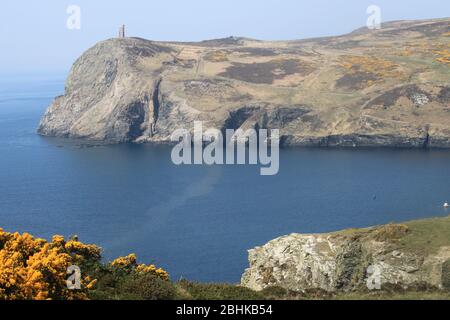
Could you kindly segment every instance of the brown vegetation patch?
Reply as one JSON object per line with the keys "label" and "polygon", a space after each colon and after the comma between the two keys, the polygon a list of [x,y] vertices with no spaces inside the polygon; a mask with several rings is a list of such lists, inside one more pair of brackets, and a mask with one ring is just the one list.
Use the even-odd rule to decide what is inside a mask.
{"label": "brown vegetation patch", "polygon": [[243,63],[232,63],[234,64],[226,69],[228,70],[218,75],[225,77],[252,83],[263,84],[272,84],[274,80],[281,79],[289,75],[298,74],[305,76],[311,73],[315,69],[308,63],[295,59],[287,59],[273,60],[263,63],[253,63],[249,64]]}
{"label": "brown vegetation patch", "polygon": [[437,97],[438,101],[442,103],[450,103],[450,87],[446,86],[442,88],[441,89]]}
{"label": "brown vegetation patch", "polygon": [[393,36],[397,36],[403,33],[408,32],[417,32],[422,34],[427,37],[437,37],[442,35],[449,31],[449,26],[447,21],[441,21],[443,22],[438,22],[421,25],[417,25],[403,28],[399,28],[394,30],[388,30],[381,33],[382,35]]}
{"label": "brown vegetation patch", "polygon": [[336,87],[354,90],[360,90],[365,88],[371,85],[379,79],[375,74],[367,72],[354,72],[356,73],[346,74],[340,78],[336,82]]}
{"label": "brown vegetation patch", "polygon": [[418,96],[422,96],[426,97],[430,102],[432,98],[430,94],[422,90],[416,85],[408,85],[406,86],[398,87],[386,92],[372,100],[367,106],[368,107],[379,105],[386,107],[394,105],[400,97],[406,97],[414,103]]}
{"label": "brown vegetation patch", "polygon": [[409,227],[405,225],[401,224],[390,224],[381,227],[377,229],[375,235],[374,234],[374,239],[381,242],[384,242],[392,240],[396,240],[401,238],[407,235],[409,231]]}
{"label": "brown vegetation patch", "polygon": [[243,38],[231,36],[230,37],[218,39],[205,40],[200,42],[194,43],[194,44],[198,46],[209,47],[218,47],[231,46],[242,45],[244,40],[244,38]]}

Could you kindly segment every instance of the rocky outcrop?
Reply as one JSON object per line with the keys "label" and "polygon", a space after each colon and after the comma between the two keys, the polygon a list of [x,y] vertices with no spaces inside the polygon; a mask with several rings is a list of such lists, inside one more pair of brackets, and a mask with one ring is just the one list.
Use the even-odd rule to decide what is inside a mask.
{"label": "rocky outcrop", "polygon": [[[436,288],[450,290],[448,273],[450,260],[450,230],[443,229],[435,230],[442,233],[437,236],[422,234],[423,226],[431,226],[437,223],[444,223],[448,228],[450,217],[417,222],[411,225],[398,225],[394,224],[362,230],[349,230],[327,234],[312,234],[308,235],[294,234],[273,240],[263,246],[249,250],[249,259],[250,267],[243,273],[241,284],[256,291],[275,286],[281,287],[294,291],[303,291],[318,289],[330,292],[392,288],[410,289],[425,288]],[[433,244],[436,238],[445,239],[443,243]]]}
{"label": "rocky outcrop", "polygon": [[436,20],[388,23],[380,30],[371,31],[363,29],[345,36],[298,41],[267,42],[243,38],[228,38],[195,43],[157,42],[136,38],[112,39],[101,42],[87,51],[74,63],[67,80],[64,95],[56,98],[41,120],[38,130],[41,135],[77,138],[113,143],[130,142],[169,142],[171,133],[176,129],[183,128],[193,130],[193,120],[204,121],[206,126],[222,129],[253,128],[280,129],[282,146],[358,147],[363,146],[381,146],[427,148],[450,148],[450,107],[448,77],[450,66],[447,48],[449,43],[447,28],[450,19]]}

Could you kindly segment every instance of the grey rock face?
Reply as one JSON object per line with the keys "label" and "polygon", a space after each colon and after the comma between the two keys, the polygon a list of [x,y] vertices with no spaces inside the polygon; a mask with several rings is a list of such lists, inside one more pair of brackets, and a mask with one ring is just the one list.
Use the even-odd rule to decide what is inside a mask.
{"label": "grey rock face", "polygon": [[[339,232],[328,234],[313,234],[309,235],[293,234],[273,240],[262,246],[249,250],[249,267],[242,276],[241,285],[257,290],[261,290],[268,287],[277,286],[296,291],[304,291],[310,289],[321,289],[329,292],[348,291],[356,289],[368,289],[368,285],[379,283],[382,289],[388,285],[405,289],[425,286],[442,289],[446,287],[447,275],[442,271],[450,258],[450,246],[442,246],[435,252],[428,254],[406,250],[400,247],[397,241],[402,238],[408,229],[403,225],[389,225],[381,227],[357,231],[353,230]],[[388,237],[380,236],[388,233]]]}
{"label": "grey rock face", "polygon": [[[357,147],[361,146],[422,147],[450,148],[450,106],[448,81],[449,65],[433,52],[448,45],[448,37],[428,30],[445,30],[449,19],[386,24],[382,31],[352,33],[346,36],[290,42],[266,42],[243,38],[230,38],[194,43],[155,42],[137,38],[110,39],[99,43],[84,53],[74,64],[67,80],[64,95],[56,98],[40,122],[38,132],[43,135],[97,140],[110,143],[133,142],[169,142],[171,133],[178,128],[193,130],[194,120],[204,121],[204,125],[220,129],[256,128],[279,129],[283,146]],[[403,48],[411,48],[413,58],[403,63],[404,52]],[[434,47],[428,49],[429,43],[435,43]]]}
{"label": "grey rock face", "polygon": [[157,55],[172,52],[169,48],[164,47],[139,39],[115,39],[99,43],[84,54],[75,63],[68,77],[64,96],[57,97],[42,119],[38,131],[43,135],[68,137],[113,142],[126,142],[133,141],[145,134],[151,135],[151,127],[156,117],[155,107],[153,98],[159,84],[159,73],[150,69],[148,74],[143,74],[137,67],[139,57],[153,57]]}

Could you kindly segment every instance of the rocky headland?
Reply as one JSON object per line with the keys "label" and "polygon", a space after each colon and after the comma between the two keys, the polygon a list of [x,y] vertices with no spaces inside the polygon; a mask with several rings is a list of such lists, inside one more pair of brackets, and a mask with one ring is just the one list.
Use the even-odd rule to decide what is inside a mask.
{"label": "rocky headland", "polygon": [[346,147],[377,146],[430,148],[450,148],[450,89],[449,85],[450,63],[450,18],[419,21],[400,21],[383,24],[380,30],[360,29],[343,36],[291,41],[262,41],[236,37],[192,43],[170,42],[158,42],[135,38],[110,39],[99,43],[87,51],[74,63],[67,80],[64,95],[55,99],[40,122],[38,132],[42,135],[75,138],[112,143],[137,142],[167,143],[176,128],[192,129],[194,120],[204,121],[206,126],[223,129],[252,128],[280,129],[281,146],[342,146]]}
{"label": "rocky headland", "polygon": [[241,285],[258,291],[273,287],[279,287],[296,292],[307,292],[313,290],[319,290],[333,294],[358,291],[362,292],[372,290],[415,290],[424,291],[432,289],[450,291],[450,217],[415,221],[402,224],[392,224],[364,229],[354,229],[324,234],[293,234],[273,240],[262,246],[249,250],[249,267],[242,276]]}

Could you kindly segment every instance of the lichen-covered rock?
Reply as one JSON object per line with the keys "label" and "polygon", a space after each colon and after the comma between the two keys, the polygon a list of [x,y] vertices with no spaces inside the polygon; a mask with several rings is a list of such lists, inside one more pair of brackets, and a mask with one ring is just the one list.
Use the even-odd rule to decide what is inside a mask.
{"label": "lichen-covered rock", "polygon": [[[241,284],[255,290],[260,290],[270,287],[276,286],[295,291],[303,291],[313,289],[325,290],[329,292],[348,291],[359,289],[379,289],[387,286],[396,287],[404,289],[422,287],[438,288],[443,289],[448,288],[448,262],[450,258],[450,245],[439,247],[437,251],[426,252],[417,248],[413,250],[403,248],[400,242],[408,236],[416,237],[415,234],[410,235],[409,226],[393,224],[369,229],[351,230],[327,234],[312,234],[308,235],[294,234],[273,240],[263,246],[249,250],[249,267],[242,276]],[[450,240],[450,229],[445,236]]]}

